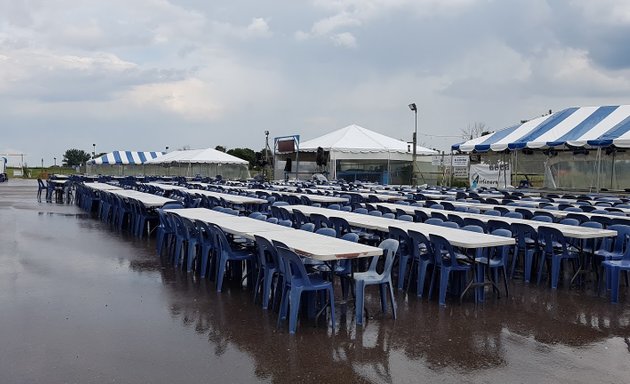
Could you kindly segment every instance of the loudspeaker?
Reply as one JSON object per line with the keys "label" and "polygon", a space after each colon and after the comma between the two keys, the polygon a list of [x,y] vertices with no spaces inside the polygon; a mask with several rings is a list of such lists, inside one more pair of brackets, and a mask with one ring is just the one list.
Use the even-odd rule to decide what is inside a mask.
{"label": "loudspeaker", "polygon": [[287,157],[284,169],[285,172],[291,172],[292,170],[292,159]]}

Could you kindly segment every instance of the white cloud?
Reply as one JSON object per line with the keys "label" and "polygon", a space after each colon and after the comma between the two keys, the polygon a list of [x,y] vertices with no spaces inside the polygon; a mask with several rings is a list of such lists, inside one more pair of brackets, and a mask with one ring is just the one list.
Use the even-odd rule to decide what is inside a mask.
{"label": "white cloud", "polygon": [[263,38],[270,38],[273,34],[270,29],[268,22],[265,19],[258,17],[251,19],[251,23],[244,27],[235,25],[227,22],[215,22],[213,23],[215,31],[226,36],[235,37],[244,40]]}
{"label": "white cloud", "polygon": [[336,46],[351,48],[356,48],[357,46],[356,38],[350,33],[349,32],[346,32],[342,33],[336,34],[330,37]]}

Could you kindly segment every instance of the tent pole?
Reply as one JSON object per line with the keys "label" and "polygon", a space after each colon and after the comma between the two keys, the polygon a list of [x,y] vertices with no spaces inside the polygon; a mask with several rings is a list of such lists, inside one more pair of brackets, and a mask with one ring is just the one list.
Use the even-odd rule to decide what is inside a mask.
{"label": "tent pole", "polygon": [[611,170],[611,174],[610,189],[613,189],[613,181],[615,177],[615,161],[616,151],[615,149],[612,153],[612,159]]}
{"label": "tent pole", "polygon": [[597,150],[597,182],[595,185],[595,192],[599,193],[599,178],[601,177],[602,169],[602,147],[598,147]]}
{"label": "tent pole", "polygon": [[451,159],[450,166],[450,173],[449,184],[449,188],[452,187],[454,176],[454,169],[453,164],[454,158],[453,160],[454,154],[454,153],[452,149],[451,148],[450,159]]}

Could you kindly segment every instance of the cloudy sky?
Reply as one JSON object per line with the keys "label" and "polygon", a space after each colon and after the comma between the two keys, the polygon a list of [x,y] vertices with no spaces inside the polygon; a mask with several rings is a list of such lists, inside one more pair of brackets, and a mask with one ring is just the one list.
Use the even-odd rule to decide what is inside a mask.
{"label": "cloudy sky", "polygon": [[576,105],[630,104],[630,0],[256,0],[81,0],[0,0],[0,152],[24,152],[30,165],[50,164],[70,147],[99,152],[115,150],[155,150],[217,146],[263,148],[265,129],[272,137],[299,133],[304,141],[353,123],[400,139],[411,140],[414,114],[406,106],[413,101],[419,106],[419,141],[430,148],[446,149],[460,137],[462,128],[479,121],[494,131],[528,118]]}

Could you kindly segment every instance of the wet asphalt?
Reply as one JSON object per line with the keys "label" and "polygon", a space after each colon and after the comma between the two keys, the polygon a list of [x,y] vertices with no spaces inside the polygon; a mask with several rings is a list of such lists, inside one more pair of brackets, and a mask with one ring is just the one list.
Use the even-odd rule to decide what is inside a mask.
{"label": "wet asphalt", "polygon": [[276,314],[252,303],[252,293],[234,283],[218,295],[211,283],[172,269],[156,256],[154,240],[139,240],[114,230],[72,205],[36,202],[36,182],[13,180],[0,185],[0,383],[246,383],[259,382],[292,383],[302,382],[325,383],[341,382],[398,383],[440,382],[447,383],[630,383],[630,296],[623,286],[619,305],[610,304],[606,295],[600,295],[588,284],[581,288],[560,287],[556,292],[543,285],[510,282],[510,297],[492,298],[477,306],[470,298],[462,304],[452,299],[441,309],[436,300],[418,299],[412,294],[397,293],[398,320],[380,312],[377,290],[368,291],[367,304],[371,317],[362,328],[355,325],[352,307],[338,307],[336,328],[301,320],[296,335],[289,335],[284,325],[276,329]]}

